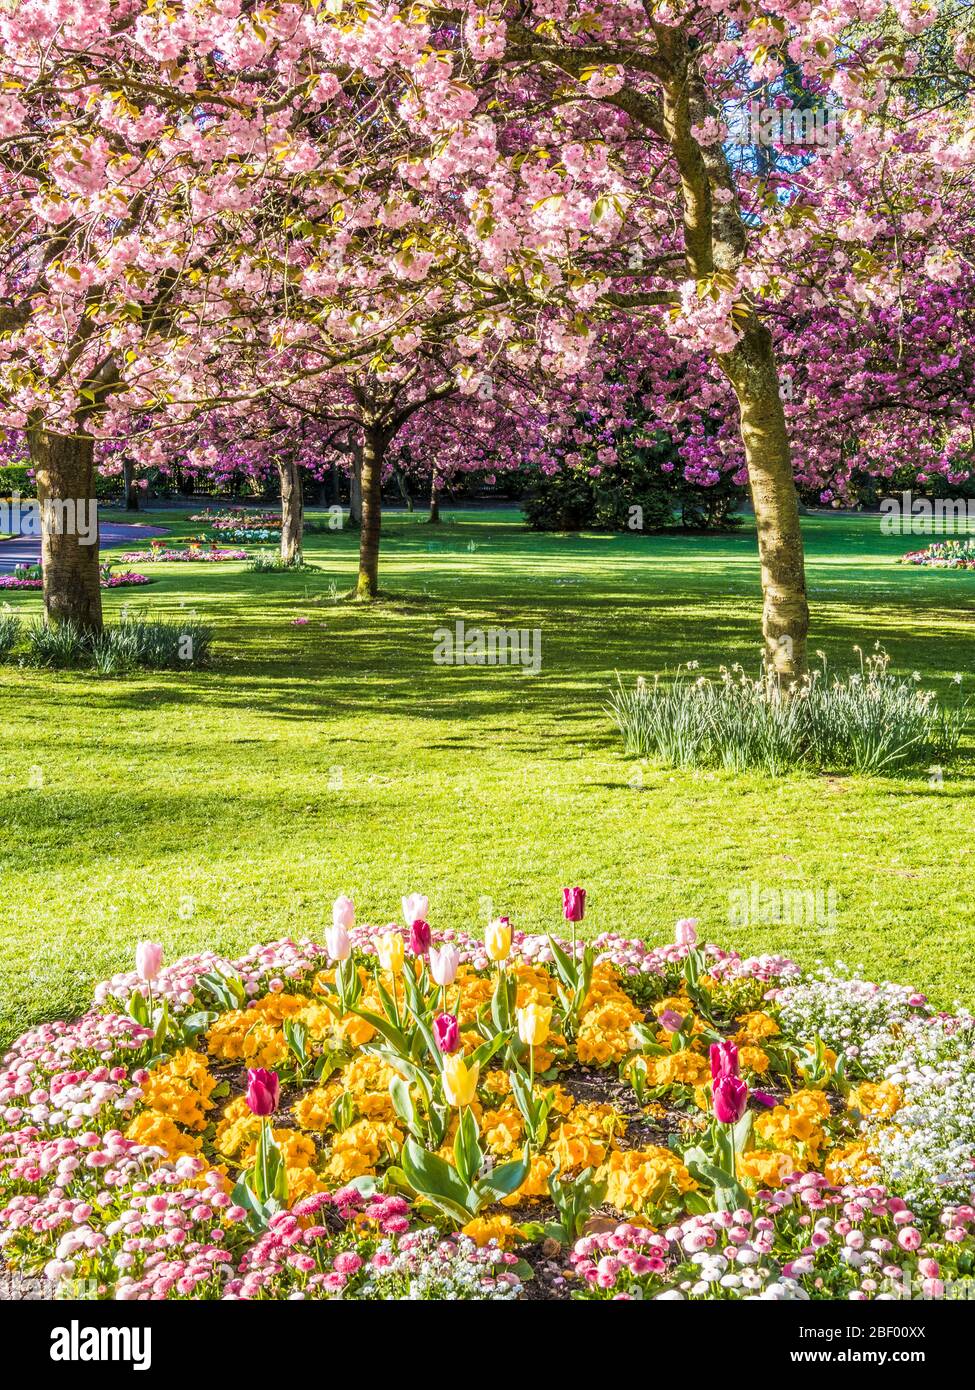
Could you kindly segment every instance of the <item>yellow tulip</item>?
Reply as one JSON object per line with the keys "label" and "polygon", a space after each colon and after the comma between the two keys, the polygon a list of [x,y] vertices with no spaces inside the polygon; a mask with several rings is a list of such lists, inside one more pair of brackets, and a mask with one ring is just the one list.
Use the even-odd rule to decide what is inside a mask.
{"label": "yellow tulip", "polygon": [[511,949],[511,928],[506,919],[499,918],[492,921],[488,926],[485,933],[485,947],[488,957],[495,962],[501,962],[507,959]]}
{"label": "yellow tulip", "polygon": [[457,1108],[462,1108],[471,1104],[475,1097],[479,1076],[479,1063],[474,1063],[471,1067],[467,1066],[461,1053],[445,1057],[443,1071],[443,1079],[445,1096],[449,1104]]}
{"label": "yellow tulip", "polygon": [[390,931],[379,937],[377,941],[377,949],[381,965],[384,970],[396,975],[402,971],[404,963],[404,943],[402,935],[397,931]]}
{"label": "yellow tulip", "polygon": [[553,1007],[545,1007],[533,1003],[517,1010],[518,1032],[521,1042],[527,1046],[535,1047],[543,1045],[549,1036]]}

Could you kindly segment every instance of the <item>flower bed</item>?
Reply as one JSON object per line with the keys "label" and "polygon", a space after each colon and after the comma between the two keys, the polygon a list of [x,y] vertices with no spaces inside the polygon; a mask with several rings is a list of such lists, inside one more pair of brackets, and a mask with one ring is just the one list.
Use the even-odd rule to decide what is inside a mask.
{"label": "flower bed", "polygon": [[960,540],[946,540],[933,543],[921,550],[910,552],[901,557],[899,563],[932,568],[947,569],[975,569],[975,539]]}
{"label": "flower bed", "polygon": [[[254,947],[235,962],[207,952],[164,966],[160,947],[143,942],[134,969],[98,985],[92,1011],[74,1022],[38,1025],[11,1047],[0,1070],[0,1249],[13,1267],[104,1298],[522,1298],[799,1299],[945,1296],[973,1265],[974,1020],[931,1012],[924,997],[897,985],[874,986],[843,970],[807,976],[783,956],[746,958],[697,941],[694,922],[679,922],[674,945],[654,946],[606,932],[591,943],[514,933],[505,918],[491,923],[482,939],[428,927],[426,899],[404,898],[405,927],[355,927],[352,902],[339,898],[324,943],[285,940]],[[574,933],[585,908],[582,890],[565,890],[565,913]]]}
{"label": "flower bed", "polygon": [[[16,567],[13,575],[0,577],[0,589],[28,589],[39,590],[43,588],[43,580],[40,566]],[[99,585],[103,588],[125,587],[148,584],[154,582],[151,578],[133,571],[112,572],[109,566],[102,566]]]}
{"label": "flower bed", "polygon": [[203,547],[191,547],[184,549],[176,549],[159,547],[147,552],[128,552],[121,555],[120,559],[126,563],[139,562],[214,562],[247,560],[247,554],[244,550],[223,548],[215,546]]}
{"label": "flower bed", "polygon": [[192,515],[191,520],[206,523],[216,535],[212,539],[241,543],[276,541],[280,539],[282,520],[280,514],[272,512],[253,512],[242,509],[227,509],[220,511],[206,511]]}

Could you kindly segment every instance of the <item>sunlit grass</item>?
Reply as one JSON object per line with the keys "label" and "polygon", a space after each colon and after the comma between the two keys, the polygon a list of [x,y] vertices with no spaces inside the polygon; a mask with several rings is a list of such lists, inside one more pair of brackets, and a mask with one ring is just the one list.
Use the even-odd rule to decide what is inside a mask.
{"label": "sunlit grass", "polygon": [[[188,610],[215,627],[214,669],[111,679],[0,666],[3,707],[0,1022],[6,1036],[37,1019],[80,1011],[95,980],[128,961],[137,938],[159,938],[170,956],[206,945],[234,952],[258,939],[320,933],[335,894],[352,892],[362,920],[393,920],[403,890],[428,891],[435,924],[477,928],[494,907],[528,930],[556,927],[560,884],[581,883],[590,891],[587,925],[665,938],[679,915],[699,916],[708,936],[746,950],[788,949],[805,962],[838,956],[926,989],[940,1000],[975,999],[969,972],[975,892],[967,872],[973,781],[964,762],[932,786],[925,772],[907,779],[785,778],[657,771],[628,762],[602,708],[616,671],[628,680],[698,658],[709,672],[735,660],[757,669],[760,599],[753,533],[722,537],[532,536],[513,513],[448,511],[439,529],[400,512],[387,516],[381,581],[390,598],[369,609],[342,601],[354,578],[357,537],[328,531],[308,537],[306,556],[318,568],[296,574],[248,574],[243,564],[152,565],[153,586],[104,593],[106,612],[162,616]],[[854,664],[853,646],[883,642],[895,666],[943,689],[954,672],[973,670],[975,574],[918,571],[891,563],[911,543],[879,535],[878,517],[806,520],[814,641],[836,668]],[[433,665],[434,629],[459,619],[471,626],[541,627],[542,671]],[[731,893],[749,885],[836,889],[837,928],[729,923]],[[40,612],[35,594],[5,594],[16,614]],[[169,512],[150,518],[185,535],[201,528]]]}

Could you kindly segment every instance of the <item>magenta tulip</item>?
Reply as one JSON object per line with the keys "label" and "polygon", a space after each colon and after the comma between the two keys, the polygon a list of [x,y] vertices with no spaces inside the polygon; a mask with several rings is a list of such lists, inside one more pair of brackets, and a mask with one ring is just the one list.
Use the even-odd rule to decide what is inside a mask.
{"label": "magenta tulip", "polygon": [[246,1104],[254,1115],[260,1117],[270,1116],[277,1108],[280,1097],[280,1083],[276,1072],[260,1068],[247,1070]]}
{"label": "magenta tulip", "polygon": [[712,1044],[710,1048],[710,1064],[712,1077],[715,1081],[721,1077],[732,1077],[737,1078],[739,1074],[738,1048],[734,1043],[726,1040],[716,1044]]}
{"label": "magenta tulip", "polygon": [[412,954],[416,956],[426,955],[431,945],[432,939],[432,932],[428,923],[422,919],[417,919],[410,925],[409,938],[409,947]]}
{"label": "magenta tulip", "polygon": [[442,1053],[449,1055],[455,1052],[459,1045],[459,1026],[456,1016],[449,1014],[441,1014],[435,1018],[433,1027],[436,1042],[439,1049]]}
{"label": "magenta tulip", "polygon": [[585,909],[586,890],[579,887],[563,887],[563,912],[565,920],[575,922],[583,920]]}
{"label": "magenta tulip", "polygon": [[713,1106],[716,1119],[723,1124],[734,1124],[742,1118],[747,1107],[748,1089],[746,1083],[737,1076],[724,1075],[717,1078],[712,1085]]}

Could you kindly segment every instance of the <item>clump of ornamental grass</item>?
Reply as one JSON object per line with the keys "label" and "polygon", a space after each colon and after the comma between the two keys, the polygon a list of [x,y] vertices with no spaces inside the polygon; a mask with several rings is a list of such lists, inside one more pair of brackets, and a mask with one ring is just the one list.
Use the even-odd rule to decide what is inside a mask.
{"label": "clump of ornamental grass", "polygon": [[955,677],[956,699],[941,702],[934,691],[922,689],[918,672],[906,679],[890,672],[888,654],[878,646],[868,657],[858,648],[859,668],[843,676],[830,676],[824,654],[818,654],[822,663],[787,692],[779,691],[762,673],[754,679],[739,665],[722,669],[716,681],[696,674],[697,662],[679,668],[672,681],[640,679],[632,689],[618,682],[607,709],[623,737],[625,754],[676,768],[704,767],[739,772],[755,768],[774,776],[800,770],[826,770],[873,774],[946,762],[956,753],[968,721],[968,700],[963,697],[960,677]]}
{"label": "clump of ornamental grass", "polygon": [[0,614],[0,660],[4,660],[10,653],[19,639],[21,626],[18,618],[11,614]]}
{"label": "clump of ornamental grass", "polygon": [[259,552],[251,557],[246,567],[247,572],[260,574],[267,573],[288,573],[306,570],[314,568],[301,557],[291,560],[286,560],[278,553],[269,551]]}
{"label": "clump of ornamental grass", "polygon": [[115,675],[133,669],[159,670],[196,668],[206,664],[211,651],[213,634],[209,626],[195,619],[171,619],[153,620],[125,615],[117,624],[96,634],[87,633],[70,623],[51,625],[41,620],[28,625],[25,636],[25,646],[20,658],[21,665],[59,669],[92,667],[101,675]]}

